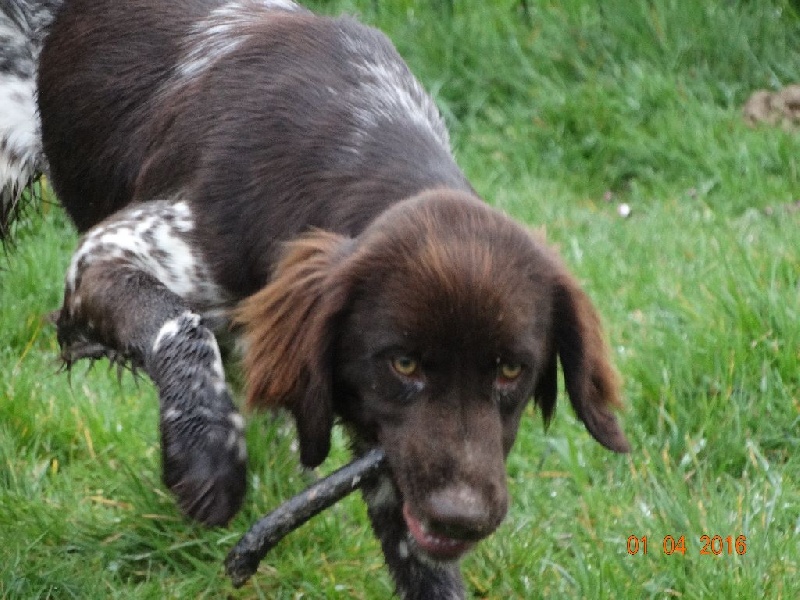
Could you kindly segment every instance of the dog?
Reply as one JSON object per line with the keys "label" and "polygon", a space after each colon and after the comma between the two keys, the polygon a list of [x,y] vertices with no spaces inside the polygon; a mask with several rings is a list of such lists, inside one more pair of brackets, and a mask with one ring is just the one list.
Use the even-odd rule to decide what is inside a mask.
{"label": "dog", "polygon": [[10,240],[10,225],[22,207],[21,196],[23,191],[44,169],[44,158],[41,148],[39,123],[36,113],[35,88],[36,66],[44,32],[61,0],[39,0],[35,2],[19,2],[12,0],[0,0],[0,243]]}
{"label": "dog", "polygon": [[82,236],[68,269],[56,330],[64,362],[105,357],[144,370],[159,390],[163,477],[185,514],[209,526],[226,524],[240,508],[245,492],[247,454],[243,421],[227,385],[216,334],[229,329],[241,337],[248,406],[289,410],[296,424],[301,464],[312,468],[326,460],[335,421],[346,429],[355,454],[379,446],[386,451],[388,470],[362,487],[368,514],[401,598],[464,598],[458,560],[502,523],[509,505],[505,467],[524,409],[532,398],[548,422],[555,409],[559,360],[571,406],[594,439],[616,453],[630,450],[612,409],[620,405],[618,382],[595,307],[556,254],[526,229],[481,200],[454,160],[446,128],[436,107],[385,35],[348,17],[320,17],[290,0],[67,0],[55,13],[39,55],[37,83],[41,142],[52,187]]}

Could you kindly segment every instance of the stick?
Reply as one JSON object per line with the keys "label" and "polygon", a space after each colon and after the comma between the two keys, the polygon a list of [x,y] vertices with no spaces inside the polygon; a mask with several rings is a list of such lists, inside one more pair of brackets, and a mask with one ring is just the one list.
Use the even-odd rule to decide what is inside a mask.
{"label": "stick", "polygon": [[316,482],[256,522],[227,555],[225,562],[225,568],[235,587],[241,587],[256,571],[260,562],[271,548],[275,546],[283,537],[325,509],[331,506],[358,488],[364,480],[378,472],[384,466],[385,456],[382,449],[372,449],[364,455],[326,477]]}

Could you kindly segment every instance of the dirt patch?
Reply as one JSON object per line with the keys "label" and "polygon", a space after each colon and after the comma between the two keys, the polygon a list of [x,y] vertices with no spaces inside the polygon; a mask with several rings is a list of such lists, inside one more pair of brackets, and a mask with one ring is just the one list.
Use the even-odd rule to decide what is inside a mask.
{"label": "dirt patch", "polygon": [[744,105],[742,110],[745,121],[752,126],[764,124],[779,126],[789,131],[800,131],[800,84],[792,84],[778,91],[771,92],[766,90],[759,90],[753,93]]}

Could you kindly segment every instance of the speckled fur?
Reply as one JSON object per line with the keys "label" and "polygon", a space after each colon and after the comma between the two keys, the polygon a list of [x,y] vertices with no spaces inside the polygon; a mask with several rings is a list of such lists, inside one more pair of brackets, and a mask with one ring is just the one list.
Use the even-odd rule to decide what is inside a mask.
{"label": "speckled fur", "polygon": [[40,126],[35,102],[37,62],[44,34],[61,0],[0,0],[0,243],[8,238],[10,225],[21,209],[21,196],[23,191],[45,168],[40,136]]}

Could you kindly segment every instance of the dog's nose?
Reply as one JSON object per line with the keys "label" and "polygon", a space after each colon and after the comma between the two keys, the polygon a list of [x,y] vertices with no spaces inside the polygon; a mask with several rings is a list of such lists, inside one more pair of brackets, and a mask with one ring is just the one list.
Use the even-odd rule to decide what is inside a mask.
{"label": "dog's nose", "polygon": [[452,486],[437,491],[431,494],[428,501],[428,518],[431,530],[454,539],[476,541],[485,537],[494,531],[503,519],[507,510],[507,496],[505,492],[488,494],[483,494],[470,486]]}

